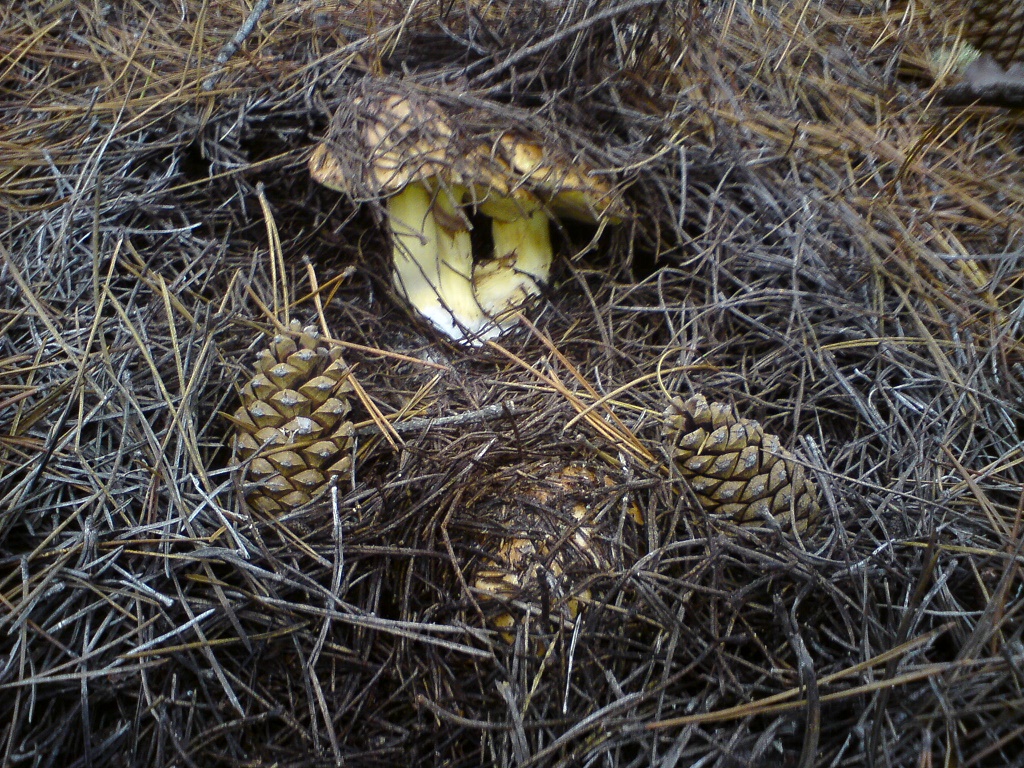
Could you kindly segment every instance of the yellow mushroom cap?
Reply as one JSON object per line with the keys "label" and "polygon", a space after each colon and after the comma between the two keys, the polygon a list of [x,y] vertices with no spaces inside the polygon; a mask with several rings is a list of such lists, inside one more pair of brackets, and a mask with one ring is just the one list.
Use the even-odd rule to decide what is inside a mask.
{"label": "yellow mushroom cap", "polygon": [[[315,181],[359,200],[386,197],[397,193],[411,183],[435,177],[444,170],[445,153],[451,132],[444,118],[430,102],[414,104],[404,97],[389,95],[376,102],[358,96],[353,102],[355,135],[332,130],[332,135],[317,146],[309,162],[310,173]],[[347,155],[339,150],[343,146],[363,160],[360,167],[348,169],[342,159]],[[354,137],[358,146],[351,146]],[[340,121],[336,120],[334,128],[338,127]]]}
{"label": "yellow mushroom cap", "polygon": [[502,159],[491,155],[484,143],[465,139],[456,128],[455,117],[437,100],[415,92],[356,97],[346,109],[339,110],[328,137],[316,147],[309,163],[311,175],[319,183],[362,201],[384,198],[397,193],[413,182],[423,182],[432,190],[451,187],[465,187],[473,204],[491,195],[504,196],[511,194],[511,171]]}
{"label": "yellow mushroom cap", "polygon": [[406,88],[405,92],[358,96],[336,115],[329,136],[315,148],[308,164],[313,180],[362,202],[390,196],[417,180],[433,191],[456,187],[465,190],[464,204],[478,207],[485,215],[504,220],[514,219],[517,211],[529,216],[543,203],[553,217],[566,217],[588,223],[619,223],[629,212],[619,190],[585,161],[573,157],[550,142],[541,141],[518,129],[503,132],[495,142],[485,135],[469,136],[459,115],[429,96]]}
{"label": "yellow mushroom cap", "polygon": [[521,184],[544,201],[553,216],[570,218],[587,223],[598,224],[602,222],[619,223],[627,216],[627,209],[620,192],[603,177],[598,175],[584,162],[572,159],[551,147],[546,147],[519,134],[506,134],[501,140],[502,151],[512,169],[519,175]]}

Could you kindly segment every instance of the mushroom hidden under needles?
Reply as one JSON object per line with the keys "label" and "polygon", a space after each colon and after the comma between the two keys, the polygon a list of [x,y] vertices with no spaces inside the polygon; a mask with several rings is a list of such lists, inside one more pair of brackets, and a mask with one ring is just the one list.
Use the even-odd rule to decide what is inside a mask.
{"label": "mushroom hidden under needles", "polygon": [[[373,196],[386,199],[393,251],[393,280],[396,288],[417,312],[450,338],[473,345],[498,336],[511,325],[510,315],[532,297],[549,278],[553,256],[549,219],[562,216],[594,224],[619,222],[624,214],[623,202],[612,186],[585,167],[522,135],[507,132],[495,142],[464,138],[455,127],[455,120],[436,100],[390,94],[371,99],[365,96],[355,100],[356,128],[347,132],[363,161],[362,179],[353,179],[342,158],[342,148],[353,149],[334,133],[316,148],[309,162],[314,180],[358,199]],[[490,219],[494,253],[474,259],[470,235],[472,210]]]}

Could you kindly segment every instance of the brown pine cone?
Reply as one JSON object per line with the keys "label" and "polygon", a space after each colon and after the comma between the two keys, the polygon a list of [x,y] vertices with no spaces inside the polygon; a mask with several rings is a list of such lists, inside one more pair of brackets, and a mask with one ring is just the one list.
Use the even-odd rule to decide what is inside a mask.
{"label": "brown pine cone", "polygon": [[233,464],[238,470],[238,481],[250,507],[265,514],[280,513],[304,504],[328,488],[331,479],[348,471],[351,465],[352,424],[346,418],[351,408],[348,395],[353,391],[348,368],[340,358],[340,348],[325,345],[315,327],[303,327],[293,320],[287,333],[275,337],[269,347],[261,351],[255,365],[257,373],[241,392],[242,404],[231,419],[236,427]]}
{"label": "brown pine cone", "polygon": [[1024,61],[1024,0],[972,0],[967,7],[964,28],[964,38],[984,53],[989,53],[1001,64],[1006,67],[1015,62]]}
{"label": "brown pine cone", "polygon": [[666,412],[663,432],[672,459],[701,504],[709,513],[728,518],[737,524],[755,526],[773,518],[783,528],[803,533],[816,523],[820,512],[816,487],[804,468],[792,453],[782,446],[777,436],[765,433],[758,422],[739,418],[730,406],[719,403],[709,403],[703,395],[697,394],[685,401],[675,398]]}

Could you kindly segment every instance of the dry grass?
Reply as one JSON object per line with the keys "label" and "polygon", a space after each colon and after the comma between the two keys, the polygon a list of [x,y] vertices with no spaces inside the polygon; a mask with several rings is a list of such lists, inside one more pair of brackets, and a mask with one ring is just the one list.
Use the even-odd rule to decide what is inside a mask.
{"label": "dry grass", "polygon": [[[1024,747],[1022,528],[1022,132],[1012,113],[934,105],[920,71],[943,30],[912,13],[863,0],[819,0],[660,4],[635,0],[453,4],[274,3],[223,67],[214,60],[248,14],[244,3],[20,2],[0,8],[0,763],[37,766],[588,765],[1007,765]],[[304,161],[327,127],[331,106],[372,78],[404,70],[423,88],[453,88],[540,121],[627,181],[636,220],[591,242],[592,230],[565,228],[556,282],[523,331],[478,351],[455,348],[407,316],[387,284],[387,245],[371,210],[311,184]],[[366,392],[356,475],[330,499],[281,519],[254,519],[239,503],[227,467],[226,421],[257,349],[288,316],[316,322],[319,309]],[[523,483],[569,461],[593,461],[613,480],[599,499],[612,567],[582,576],[594,597],[576,623],[534,625],[547,651],[490,630],[470,576]],[[735,404],[809,459],[828,515],[820,535],[801,543],[729,530],[703,518],[663,469],[658,418],[668,395],[692,391]],[[632,503],[645,514],[642,528],[623,522]],[[370,414],[396,422],[385,437]]]}

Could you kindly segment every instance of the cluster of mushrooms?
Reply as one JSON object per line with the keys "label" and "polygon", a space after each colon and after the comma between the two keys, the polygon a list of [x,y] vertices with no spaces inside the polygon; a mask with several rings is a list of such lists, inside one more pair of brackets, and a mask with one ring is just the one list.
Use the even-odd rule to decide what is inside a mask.
{"label": "cluster of mushrooms", "polygon": [[[620,222],[627,212],[619,192],[592,168],[534,137],[512,130],[475,135],[450,110],[431,97],[410,90],[400,93],[379,92],[354,98],[348,109],[338,111],[330,135],[315,150],[308,165],[315,181],[359,200],[385,199],[393,252],[393,279],[395,288],[419,314],[447,336],[462,343],[477,344],[495,337],[514,324],[513,313],[539,292],[550,276],[552,261],[551,219],[563,217],[595,225]],[[490,218],[493,254],[473,254],[471,234],[473,214]]]}

